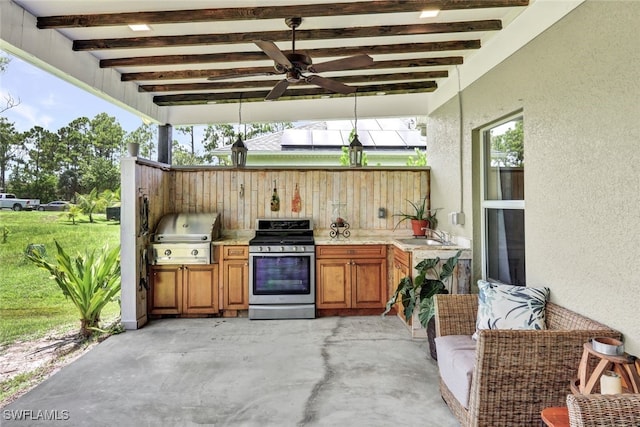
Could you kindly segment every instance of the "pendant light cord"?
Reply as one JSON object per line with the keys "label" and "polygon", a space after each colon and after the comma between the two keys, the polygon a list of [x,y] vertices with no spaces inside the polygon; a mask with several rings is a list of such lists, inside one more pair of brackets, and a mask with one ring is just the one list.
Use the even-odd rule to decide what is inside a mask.
{"label": "pendant light cord", "polygon": [[[240,134],[242,127],[242,117],[241,113],[242,99],[242,94],[241,92],[239,99],[239,110],[238,114],[239,120],[239,134]],[[245,134],[245,138],[246,140],[246,136]]]}
{"label": "pendant light cord", "polygon": [[358,91],[354,92],[354,115],[355,119],[354,124],[355,133],[357,134],[357,122],[358,118],[357,113],[357,92]]}

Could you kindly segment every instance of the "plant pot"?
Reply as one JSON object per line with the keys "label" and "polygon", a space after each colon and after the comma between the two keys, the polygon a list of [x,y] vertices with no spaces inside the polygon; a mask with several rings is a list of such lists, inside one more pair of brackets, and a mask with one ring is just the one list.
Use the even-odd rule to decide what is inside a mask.
{"label": "plant pot", "polygon": [[430,350],[430,354],[432,359],[437,361],[437,356],[435,340],[436,336],[435,315],[429,321],[427,324],[427,336]]}
{"label": "plant pot", "polygon": [[411,223],[413,231],[413,235],[416,236],[424,236],[426,232],[425,228],[429,227],[428,226],[428,221],[426,220],[411,220]]}
{"label": "plant pot", "polygon": [[128,152],[131,157],[137,157],[139,153],[139,143],[127,143],[127,148]]}

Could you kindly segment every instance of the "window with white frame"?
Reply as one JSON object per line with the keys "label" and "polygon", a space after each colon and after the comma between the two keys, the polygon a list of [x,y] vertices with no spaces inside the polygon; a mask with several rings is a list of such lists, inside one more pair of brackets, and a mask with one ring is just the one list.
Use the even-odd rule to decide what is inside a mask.
{"label": "window with white frame", "polygon": [[526,285],[525,258],[525,234],[524,221],[525,215],[523,118],[520,113],[481,130],[482,155],[482,173],[483,181],[481,198],[482,214],[483,277],[490,281],[518,285]]}

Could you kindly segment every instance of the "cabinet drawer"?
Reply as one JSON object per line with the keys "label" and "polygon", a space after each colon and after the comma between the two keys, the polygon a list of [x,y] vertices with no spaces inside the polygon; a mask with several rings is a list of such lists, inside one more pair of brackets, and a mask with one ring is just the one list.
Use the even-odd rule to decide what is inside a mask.
{"label": "cabinet drawer", "polygon": [[386,245],[320,245],[316,247],[316,258],[382,258],[386,257]]}
{"label": "cabinet drawer", "polygon": [[223,259],[248,259],[249,250],[248,246],[223,246]]}
{"label": "cabinet drawer", "polygon": [[411,255],[410,253],[398,248],[395,246],[393,246],[393,256],[394,264],[400,264],[403,266],[408,268],[410,264],[410,259]]}

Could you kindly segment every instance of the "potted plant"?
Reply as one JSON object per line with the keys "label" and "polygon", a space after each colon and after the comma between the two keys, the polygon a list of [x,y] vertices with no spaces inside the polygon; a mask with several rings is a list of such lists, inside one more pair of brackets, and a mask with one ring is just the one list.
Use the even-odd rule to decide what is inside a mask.
{"label": "potted plant", "polygon": [[406,213],[403,212],[393,215],[401,218],[395,225],[394,230],[403,222],[410,219],[414,236],[424,236],[427,228],[429,228],[429,223],[427,217],[426,200],[427,200],[426,196],[419,201],[415,203],[411,201],[407,200],[413,209],[412,212]]}
{"label": "potted plant", "polygon": [[446,282],[450,281],[461,253],[459,250],[456,254],[442,263],[439,257],[421,260],[415,267],[417,274],[413,280],[408,276],[401,279],[395,291],[386,304],[385,310],[382,315],[386,315],[400,298],[404,309],[403,315],[408,322],[417,306],[418,311],[418,318],[422,326],[427,329],[431,357],[437,361],[435,342],[435,324],[434,313],[435,309],[433,295],[448,293]]}

